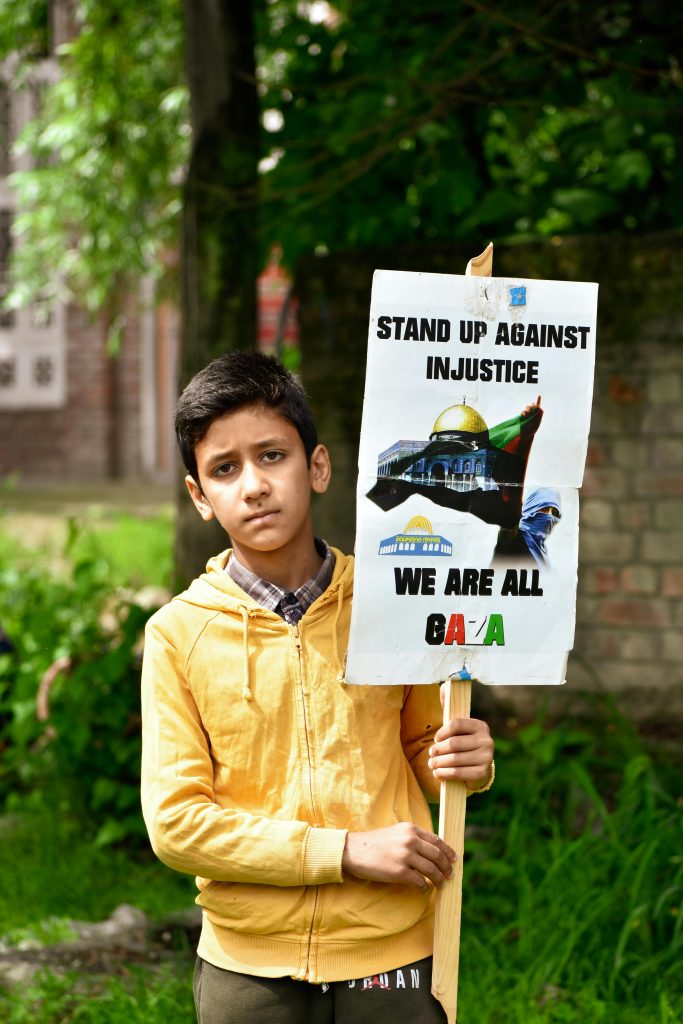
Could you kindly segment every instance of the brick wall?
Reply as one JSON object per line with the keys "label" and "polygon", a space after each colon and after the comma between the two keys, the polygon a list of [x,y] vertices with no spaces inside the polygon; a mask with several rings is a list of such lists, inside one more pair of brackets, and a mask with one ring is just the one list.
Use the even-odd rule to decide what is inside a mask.
{"label": "brick wall", "polygon": [[134,300],[129,299],[126,311],[126,327],[116,363],[116,386],[113,416],[117,425],[114,440],[114,457],[116,474],[120,476],[134,476],[140,474],[141,464],[140,452],[141,352],[142,343],[141,332],[141,319]]}
{"label": "brick wall", "polygon": [[67,319],[67,404],[64,410],[61,440],[64,453],[64,472],[66,476],[76,478],[101,478],[109,475],[112,462],[111,398],[112,372],[107,358],[105,333],[101,324],[95,323],[81,310],[69,308]]}
{"label": "brick wall", "polygon": [[102,479],[118,475],[134,475],[140,471],[140,396],[139,373],[140,351],[139,318],[132,300],[119,354],[114,360],[107,355],[105,331],[102,324],[75,307],[69,307],[66,313],[67,394],[65,408],[53,410],[0,410],[0,478],[15,471],[25,479],[38,482],[67,479]]}
{"label": "brick wall", "polygon": [[[683,294],[677,284],[681,279],[680,237],[566,239],[559,244],[500,247],[495,254],[494,271],[499,275],[599,281],[600,286],[596,377],[588,462],[581,498],[580,560],[575,651],[571,656],[566,687],[480,687],[475,701],[483,711],[527,715],[548,701],[551,712],[569,704],[576,710],[584,693],[612,694],[628,716],[661,724],[683,720],[683,345]],[[371,279],[374,267],[461,273],[473,251],[454,248],[350,255],[305,262],[299,269],[296,288],[300,298],[304,381],[310,394],[323,439],[330,445],[334,469],[332,488],[315,509],[319,531],[348,550],[353,547],[357,438],[360,425]]]}
{"label": "brick wall", "polygon": [[683,350],[679,344],[643,337],[633,350],[604,345],[599,352],[590,445],[581,506],[580,563],[575,657],[572,664],[572,681],[587,686],[593,673],[598,677],[592,683],[618,695],[626,707],[637,705],[652,718],[683,717],[683,429]]}

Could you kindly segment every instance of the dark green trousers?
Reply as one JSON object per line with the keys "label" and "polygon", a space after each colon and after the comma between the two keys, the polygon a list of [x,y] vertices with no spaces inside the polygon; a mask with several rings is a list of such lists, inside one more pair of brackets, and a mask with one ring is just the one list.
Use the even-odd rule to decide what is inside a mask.
{"label": "dark green trousers", "polygon": [[198,958],[194,976],[194,994],[199,1024],[445,1024],[446,1016],[440,1004],[431,994],[432,959],[428,958],[385,973],[355,980],[316,985],[287,978],[270,979],[241,974],[217,968]]}

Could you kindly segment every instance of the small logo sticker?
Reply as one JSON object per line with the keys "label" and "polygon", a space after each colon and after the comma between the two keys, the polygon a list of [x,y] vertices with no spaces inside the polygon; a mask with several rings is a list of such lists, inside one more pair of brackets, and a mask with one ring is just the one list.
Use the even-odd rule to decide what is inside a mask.
{"label": "small logo sticker", "polygon": [[526,304],[526,286],[509,287],[510,297],[510,306],[514,307],[525,306]]}
{"label": "small logo sticker", "polygon": [[418,515],[409,520],[404,529],[403,533],[391,536],[379,541],[378,555],[394,555],[398,553],[400,557],[411,555],[416,556],[426,555],[439,556],[451,556],[453,549],[452,544],[447,538],[433,533],[431,521],[422,515]]}

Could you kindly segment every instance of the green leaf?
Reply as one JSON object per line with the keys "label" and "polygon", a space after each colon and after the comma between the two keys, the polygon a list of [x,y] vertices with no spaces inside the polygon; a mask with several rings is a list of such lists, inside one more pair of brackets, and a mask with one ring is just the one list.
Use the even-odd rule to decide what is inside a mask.
{"label": "green leaf", "polygon": [[615,191],[623,191],[632,186],[642,190],[647,187],[652,176],[652,166],[648,157],[644,152],[636,150],[628,150],[617,155],[608,170],[607,175],[608,186]]}
{"label": "green leaf", "polygon": [[617,204],[613,197],[606,193],[595,189],[576,189],[558,189],[553,194],[553,201],[558,208],[572,218],[573,222],[582,227],[590,226],[599,220],[601,216],[617,209]]}
{"label": "green leaf", "polygon": [[130,833],[130,823],[124,819],[107,819],[98,830],[94,839],[94,847],[101,848],[113,844],[125,838]]}

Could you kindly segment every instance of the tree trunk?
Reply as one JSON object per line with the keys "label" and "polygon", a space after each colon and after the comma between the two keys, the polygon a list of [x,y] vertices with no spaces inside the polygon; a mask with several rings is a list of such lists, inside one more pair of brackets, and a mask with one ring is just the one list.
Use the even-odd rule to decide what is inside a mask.
{"label": "tree trunk", "polygon": [[[259,128],[254,57],[253,6],[246,0],[184,0],[187,72],[189,85],[193,142],[184,195],[181,252],[181,335],[180,384],[183,388],[192,375],[217,356],[232,349],[253,347],[256,336],[257,218],[257,173]],[[212,524],[208,528],[196,513],[181,479],[179,485],[175,556],[177,582],[183,585],[204,568],[207,558],[229,544],[225,534]]]}

